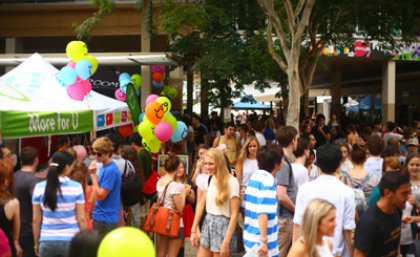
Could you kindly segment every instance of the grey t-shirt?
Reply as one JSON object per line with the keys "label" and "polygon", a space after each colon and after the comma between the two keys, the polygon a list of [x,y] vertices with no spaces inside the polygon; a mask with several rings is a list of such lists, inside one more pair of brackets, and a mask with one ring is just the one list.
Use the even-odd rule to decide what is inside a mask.
{"label": "grey t-shirt", "polygon": [[32,196],[34,188],[36,184],[39,180],[35,177],[33,173],[28,172],[24,172],[19,170],[14,175],[14,183],[13,187],[14,193],[18,199],[20,204],[20,217],[21,225],[20,236],[23,237],[33,236],[32,231]]}
{"label": "grey t-shirt", "polygon": [[[293,174],[291,166],[291,163],[288,157],[284,156],[283,164],[281,169],[275,173],[275,177],[277,181],[277,185],[283,186],[287,187],[287,194],[294,204],[296,202],[297,190],[297,188]],[[278,213],[280,218],[293,218],[294,214],[295,213],[290,211],[285,207],[279,203]]]}

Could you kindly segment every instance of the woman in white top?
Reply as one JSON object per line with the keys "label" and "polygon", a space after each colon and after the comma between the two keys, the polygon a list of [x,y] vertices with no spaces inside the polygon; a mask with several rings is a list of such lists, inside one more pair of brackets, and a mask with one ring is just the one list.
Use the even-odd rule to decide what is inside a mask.
{"label": "woman in white top", "polygon": [[336,226],[336,209],[334,205],[327,201],[322,199],[313,199],[307,206],[303,216],[303,221],[301,229],[301,236],[292,246],[287,256],[290,257],[333,257],[332,252],[332,242],[324,237],[334,237],[334,230]]}
{"label": "woman in white top", "polygon": [[259,170],[258,163],[256,158],[259,147],[258,141],[255,136],[250,136],[245,142],[241,149],[236,166],[236,177],[241,187],[246,187],[250,178],[255,171]]}
{"label": "woman in white top", "polygon": [[[235,177],[232,176],[227,168],[225,158],[222,152],[216,148],[212,148],[206,152],[204,162],[205,167],[211,177],[210,183],[205,183],[203,194],[197,206],[190,238],[192,245],[196,248],[200,246],[197,257],[221,256],[229,256],[231,251],[235,250],[237,238],[234,232],[236,226],[240,203],[239,198],[239,184]],[[199,222],[203,215],[204,208],[206,209],[206,213],[202,227],[200,232]]]}
{"label": "woman in white top", "polygon": [[[162,178],[160,178],[157,184],[158,201],[161,201],[164,191],[167,186],[165,197],[163,201],[163,207],[174,209],[182,213],[185,205],[185,199],[189,194],[191,190],[191,186],[187,185],[183,186],[182,183],[175,182],[176,171],[180,169],[182,164],[178,156],[174,155],[170,155],[166,160],[164,165],[166,173]],[[170,238],[166,236],[159,235],[157,250],[157,257],[176,257],[182,245],[184,233],[183,232],[183,224],[181,218],[179,232],[177,238]]]}

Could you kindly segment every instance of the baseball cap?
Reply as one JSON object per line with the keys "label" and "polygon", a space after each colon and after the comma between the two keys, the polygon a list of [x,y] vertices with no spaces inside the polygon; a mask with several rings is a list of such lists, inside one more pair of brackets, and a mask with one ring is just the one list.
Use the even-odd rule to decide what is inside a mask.
{"label": "baseball cap", "polygon": [[407,146],[411,145],[418,146],[419,144],[418,139],[414,137],[415,138],[409,138],[407,141]]}

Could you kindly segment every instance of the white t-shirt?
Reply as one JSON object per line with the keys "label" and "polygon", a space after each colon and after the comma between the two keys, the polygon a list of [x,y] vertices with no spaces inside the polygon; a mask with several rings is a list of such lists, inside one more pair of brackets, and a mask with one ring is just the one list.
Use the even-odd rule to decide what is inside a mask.
{"label": "white t-shirt", "polygon": [[[185,186],[181,183],[175,182],[170,182],[166,192],[163,204],[163,207],[168,208],[175,209],[173,198],[174,195],[178,195],[182,193]],[[166,186],[160,186],[160,180],[159,180],[156,186],[158,197],[158,202],[161,202],[163,194],[163,190],[164,191]],[[183,227],[183,221],[181,218],[180,222],[180,226]]]}
{"label": "white t-shirt", "polygon": [[258,165],[258,161],[255,159],[250,159],[246,158],[243,164],[242,171],[242,177],[241,186],[247,186],[249,180],[252,175],[255,171],[259,170]]}
{"label": "white t-shirt", "polygon": [[204,187],[207,182],[208,185],[208,181],[209,175],[206,173],[200,173],[196,178],[196,184],[198,188],[202,191],[204,191]]}
{"label": "white t-shirt", "polygon": [[395,140],[401,141],[403,137],[401,134],[396,133],[392,132],[387,132],[389,133],[384,134],[383,138],[385,146],[387,145],[389,140],[392,138],[397,139]]}
{"label": "white t-shirt", "polygon": [[217,181],[216,183],[217,178],[213,176],[209,186],[208,183],[203,184],[206,191],[206,212],[215,215],[222,215],[226,217],[230,218],[231,213],[230,212],[230,199],[234,197],[239,197],[240,190],[238,181],[235,177],[231,176],[228,181],[228,200],[222,205],[216,205],[216,197],[218,194],[217,185]]}
{"label": "white t-shirt", "polygon": [[295,163],[290,164],[292,165],[293,174],[297,188],[299,189],[301,185],[302,185],[308,182],[309,180],[309,176],[308,171],[304,165]]}
{"label": "white t-shirt", "polygon": [[369,157],[364,164],[364,169],[369,175],[378,177],[379,179],[382,177],[383,159],[384,158],[378,157]]}
{"label": "white t-shirt", "polygon": [[255,134],[255,138],[256,137],[260,147],[265,146],[266,144],[266,140],[263,134],[258,132],[256,132]]}
{"label": "white t-shirt", "polygon": [[312,199],[319,198],[326,200],[333,204],[336,208],[336,222],[337,224],[332,242],[333,242],[333,255],[336,255],[346,257],[350,256],[343,233],[344,230],[353,230],[355,227],[355,199],[353,190],[349,187],[345,185],[338,179],[334,176],[330,175],[320,175],[318,178],[301,186],[298,191],[295,208],[295,212],[293,220],[294,223],[301,226],[304,212],[308,204]]}

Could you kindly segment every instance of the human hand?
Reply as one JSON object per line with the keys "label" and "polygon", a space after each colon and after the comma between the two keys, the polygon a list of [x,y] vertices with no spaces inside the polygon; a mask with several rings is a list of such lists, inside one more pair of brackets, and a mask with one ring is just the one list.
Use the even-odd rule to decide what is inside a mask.
{"label": "human hand", "polygon": [[34,252],[36,256],[40,256],[39,251],[39,246],[38,242],[35,242],[34,245]]}
{"label": "human hand", "polygon": [[220,252],[220,256],[223,257],[229,257],[230,255],[229,242],[223,241],[221,245]]}
{"label": "human hand", "polygon": [[201,236],[199,231],[197,229],[197,232],[193,233],[192,231],[190,237],[191,244],[193,247],[197,249],[200,245],[200,236]]}
{"label": "human hand", "polygon": [[262,242],[261,241],[260,246],[257,252],[259,257],[267,257],[268,255],[268,248],[266,243]]}
{"label": "human hand", "polygon": [[408,197],[408,201],[412,206],[413,204],[413,206],[417,204],[417,202],[415,196],[412,194],[411,193]]}
{"label": "human hand", "polygon": [[402,222],[407,224],[411,224],[414,220],[412,216],[407,216],[402,218]]}
{"label": "human hand", "polygon": [[90,164],[88,168],[90,173],[91,174],[96,174],[97,169],[96,160],[93,160]]}
{"label": "human hand", "polygon": [[18,240],[16,240],[14,244],[15,244],[16,254],[17,257],[22,257],[23,251],[20,245]]}

